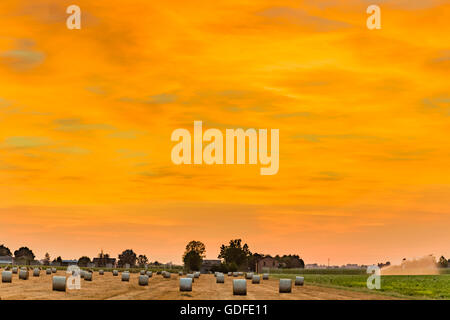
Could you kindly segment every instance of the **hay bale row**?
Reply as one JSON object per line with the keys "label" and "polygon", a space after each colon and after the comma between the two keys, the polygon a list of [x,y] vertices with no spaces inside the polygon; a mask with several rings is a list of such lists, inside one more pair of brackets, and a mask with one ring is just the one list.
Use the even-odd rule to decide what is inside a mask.
{"label": "hay bale row", "polygon": [[84,280],[87,281],[92,281],[93,273],[91,272],[85,272],[84,276]]}
{"label": "hay bale row", "polygon": [[142,286],[148,286],[149,281],[149,277],[146,275],[140,275],[138,281],[139,285]]}
{"label": "hay bale row", "polygon": [[304,282],[304,277],[300,276],[296,276],[295,282],[295,286],[303,286]]}
{"label": "hay bale row", "polygon": [[194,278],[192,277],[189,277],[185,278],[180,278],[180,291],[192,291],[192,284],[194,280]]}
{"label": "hay bale row", "polygon": [[192,279],[192,283],[194,283],[195,276],[193,275],[195,274],[189,273],[191,274],[187,274],[187,278],[188,278]]}
{"label": "hay bale row", "polygon": [[29,271],[26,269],[21,269],[19,272],[19,279],[24,280],[28,280],[29,276]]}
{"label": "hay bale row", "polygon": [[246,295],[247,293],[247,283],[245,279],[234,279],[233,282],[233,295]]}
{"label": "hay bale row", "polygon": [[52,283],[52,287],[53,291],[66,291],[66,277],[64,276],[53,276]]}
{"label": "hay bale row", "polygon": [[216,283],[224,283],[224,275],[223,273],[219,273],[218,275],[217,273],[216,279]]}
{"label": "hay bale row", "polygon": [[260,275],[253,275],[252,278],[252,284],[259,284],[260,282]]}
{"label": "hay bale row", "polygon": [[2,282],[5,283],[11,283],[12,281],[12,273],[13,275],[12,271],[3,271],[2,274]]}
{"label": "hay bale row", "polygon": [[292,289],[292,280],[290,279],[280,279],[279,282],[279,293],[291,293]]}

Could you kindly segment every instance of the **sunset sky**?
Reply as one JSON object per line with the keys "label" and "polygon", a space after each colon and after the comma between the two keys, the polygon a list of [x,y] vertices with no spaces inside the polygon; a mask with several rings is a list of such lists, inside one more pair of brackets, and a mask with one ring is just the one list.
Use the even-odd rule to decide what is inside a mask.
{"label": "sunset sky", "polygon": [[[221,244],[240,237],[255,252],[267,254],[298,254],[308,263],[376,263],[433,254],[450,258],[450,6],[449,0],[296,0],[156,1],[144,0],[2,0],[0,10],[0,241],[13,250],[28,245],[40,260],[47,251],[53,258],[59,255],[66,259],[97,255],[101,249],[115,256],[128,247],[154,261],[180,263],[185,244],[192,239],[205,242],[208,259],[216,258]],[[180,127],[193,131],[194,120],[202,120],[204,128],[280,129],[280,165],[278,175],[260,176],[260,165],[173,165],[170,155],[175,143],[170,140],[172,131]],[[68,30],[66,8],[73,3],[82,8],[82,30]],[[371,3],[380,5],[382,30],[368,30],[366,9]]]}

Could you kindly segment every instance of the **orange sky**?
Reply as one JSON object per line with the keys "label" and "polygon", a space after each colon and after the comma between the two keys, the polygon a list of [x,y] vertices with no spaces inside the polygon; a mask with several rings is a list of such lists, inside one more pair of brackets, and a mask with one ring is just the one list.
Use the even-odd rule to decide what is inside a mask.
{"label": "orange sky", "polygon": [[[300,254],[307,263],[369,263],[433,254],[450,256],[450,170],[450,144],[448,136],[450,127],[450,3],[443,0],[342,1],[326,0],[281,1],[269,0],[186,1],[110,0],[2,0],[0,6],[0,240],[13,250],[27,244],[41,259],[47,250],[52,257],[77,258],[83,255],[95,256],[101,249],[115,256],[127,247],[154,260],[180,262],[185,244],[193,239],[205,242],[208,258],[216,258],[220,245],[234,238],[243,238],[253,252],[272,254]],[[275,128],[280,130],[280,169],[276,176],[260,176],[260,165],[217,165],[175,166],[171,161],[171,132],[179,127],[193,130],[193,120],[202,120],[204,128]],[[366,9],[369,4],[380,4],[383,29],[371,31],[366,28]],[[82,9],[82,30],[66,29],[66,7],[75,3]]]}

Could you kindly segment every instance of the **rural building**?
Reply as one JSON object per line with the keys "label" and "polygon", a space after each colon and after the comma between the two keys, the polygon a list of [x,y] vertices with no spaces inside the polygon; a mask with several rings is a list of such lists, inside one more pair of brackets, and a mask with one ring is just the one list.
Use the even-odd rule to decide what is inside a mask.
{"label": "rural building", "polygon": [[92,262],[95,267],[105,267],[109,265],[112,267],[116,265],[116,258],[111,258],[103,256],[104,257],[101,257],[93,258]]}
{"label": "rural building", "polygon": [[14,258],[10,256],[0,256],[0,265],[1,265],[12,264],[10,265],[14,264]]}
{"label": "rural building", "polygon": [[202,267],[201,265],[200,272],[203,273],[207,273],[212,270],[213,267],[220,267],[221,263],[221,260],[203,260]]}
{"label": "rural building", "polygon": [[258,273],[263,271],[263,269],[268,269],[279,268],[279,264],[277,260],[269,256],[259,260],[256,264],[256,272]]}
{"label": "rural building", "polygon": [[62,261],[61,265],[64,266],[77,265],[78,261],[79,260],[62,260]]}

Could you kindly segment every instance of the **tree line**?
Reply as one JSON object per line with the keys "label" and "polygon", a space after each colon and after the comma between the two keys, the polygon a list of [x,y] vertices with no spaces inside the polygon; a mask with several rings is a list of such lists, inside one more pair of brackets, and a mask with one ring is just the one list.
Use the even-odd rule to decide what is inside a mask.
{"label": "tree line", "polygon": [[[266,257],[274,258],[282,268],[304,268],[304,261],[297,255],[287,255],[271,257],[270,255],[255,253],[251,252],[247,243],[243,243],[241,239],[234,239],[229,241],[228,245],[222,244],[220,248],[220,252],[218,258],[223,260],[220,265],[211,266],[211,271],[232,272],[240,270],[244,271],[255,271],[257,262]],[[188,243],[183,254],[182,259],[186,270],[200,270],[206,255],[206,249],[204,244],[200,241],[193,240]]]}

